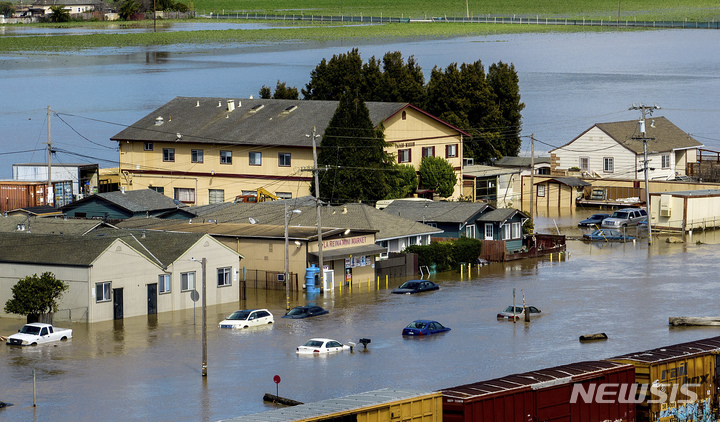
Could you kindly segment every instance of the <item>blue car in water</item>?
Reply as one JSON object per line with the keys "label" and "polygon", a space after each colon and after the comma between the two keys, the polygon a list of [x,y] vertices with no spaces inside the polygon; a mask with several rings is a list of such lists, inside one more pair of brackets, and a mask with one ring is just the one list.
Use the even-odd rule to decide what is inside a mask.
{"label": "blue car in water", "polygon": [[625,235],[618,230],[608,229],[598,229],[589,234],[583,234],[583,240],[588,241],[631,241],[637,239],[633,236]]}
{"label": "blue car in water", "polygon": [[440,333],[452,330],[451,329],[442,325],[439,322],[430,320],[415,320],[402,330],[402,336],[422,336]]}

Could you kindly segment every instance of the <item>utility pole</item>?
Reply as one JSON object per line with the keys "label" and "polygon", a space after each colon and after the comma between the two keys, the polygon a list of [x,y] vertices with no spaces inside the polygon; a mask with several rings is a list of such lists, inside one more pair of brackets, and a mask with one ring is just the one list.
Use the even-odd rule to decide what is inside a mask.
{"label": "utility pole", "polygon": [[[531,167],[530,184],[531,182],[530,191],[530,218],[533,219],[534,205],[534,171],[535,173],[534,164],[534,132],[531,136]],[[533,231],[534,233],[534,228]]]}
{"label": "utility pole", "polygon": [[656,104],[652,106],[646,106],[641,103],[637,107],[634,103],[628,110],[641,110],[642,118],[638,123],[638,130],[640,133],[640,137],[632,137],[634,139],[643,141],[643,148],[644,156],[643,167],[645,183],[647,216],[648,226],[648,245],[652,245],[652,231],[651,220],[652,218],[650,205],[649,184],[649,163],[647,153],[647,141],[656,139],[646,137],[646,128],[645,121],[646,115],[652,115],[653,110],[661,108]]}
{"label": "utility pole", "polygon": [[52,170],[52,164],[51,157],[52,153],[51,130],[51,110],[49,104],[47,107],[47,133],[48,165],[47,199],[47,205],[54,206],[54,191],[52,188],[52,178],[51,174]]}
{"label": "utility pole", "polygon": [[202,376],[205,377],[207,376],[207,363],[208,361],[207,354],[207,304],[206,300],[207,292],[206,286],[207,272],[206,266],[208,262],[204,256],[201,261],[202,273],[203,271],[202,278]]}
{"label": "utility pole", "polygon": [[316,128],[314,125],[312,133],[313,158],[314,162],[314,178],[315,186],[316,208],[317,218],[318,240],[318,264],[320,276],[320,284],[321,288],[324,288],[324,269],[322,229],[321,218],[321,212],[319,194],[319,182],[316,141]]}

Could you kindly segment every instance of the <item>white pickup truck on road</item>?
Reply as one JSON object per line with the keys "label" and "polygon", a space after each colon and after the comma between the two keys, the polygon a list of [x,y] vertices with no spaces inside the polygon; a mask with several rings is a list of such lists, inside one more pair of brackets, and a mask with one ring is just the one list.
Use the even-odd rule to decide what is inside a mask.
{"label": "white pickup truck on road", "polygon": [[41,323],[31,323],[25,325],[19,332],[8,337],[6,344],[13,345],[27,346],[62,340],[66,340],[72,338],[72,329],[56,328],[49,324]]}

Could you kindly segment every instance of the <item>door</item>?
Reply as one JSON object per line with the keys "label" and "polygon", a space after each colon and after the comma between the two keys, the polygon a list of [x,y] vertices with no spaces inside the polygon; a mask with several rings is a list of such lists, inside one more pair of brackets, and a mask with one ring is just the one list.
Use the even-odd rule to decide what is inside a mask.
{"label": "door", "polygon": [[148,315],[157,314],[157,283],[147,284],[148,306]]}
{"label": "door", "polygon": [[113,290],[113,314],[115,320],[123,319],[123,288],[118,288]]}
{"label": "door", "polygon": [[494,235],[493,224],[491,223],[485,223],[484,228],[485,233],[484,240],[494,240]]}

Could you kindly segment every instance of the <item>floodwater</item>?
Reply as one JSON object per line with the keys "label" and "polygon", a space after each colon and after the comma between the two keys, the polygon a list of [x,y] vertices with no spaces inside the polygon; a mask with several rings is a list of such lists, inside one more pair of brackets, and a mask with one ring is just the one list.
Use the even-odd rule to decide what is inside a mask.
{"label": "floodwater", "polygon": [[[321,60],[357,47],[364,61],[398,50],[407,58],[413,55],[428,79],[434,66],[445,68],[452,63],[470,63],[480,60],[487,67],[500,61],[514,64],[519,76],[521,97],[526,106],[522,113],[524,142],[521,155],[530,155],[529,137],[534,134],[538,154],[565,144],[596,123],[641,118],[639,110],[627,110],[634,103],[657,104],[662,107],[653,116],[664,116],[710,148],[720,149],[720,108],[715,94],[720,91],[720,30],[673,30],[613,31],[603,32],[527,34],[513,34],[434,40],[363,40],[323,42],[286,41],[250,44],[239,41],[209,45],[186,45],[99,49],[68,53],[0,53],[0,67],[4,81],[0,104],[0,178],[10,178],[12,163],[45,162],[48,136],[46,117],[48,105],[55,113],[51,120],[51,139],[56,152],[53,163],[99,163],[101,167],[117,167],[117,144],[108,139],[176,96],[235,98],[257,96],[262,85],[274,88],[278,80],[301,90],[309,80],[311,72]],[[224,23],[212,23],[207,28],[221,28]],[[5,31],[19,31],[8,25]]]}
{"label": "floodwater", "polygon": [[[647,242],[599,244],[570,241],[567,256],[558,262],[557,257],[487,265],[471,275],[451,272],[430,276],[442,287],[439,291],[415,295],[394,295],[389,292],[403,280],[366,284],[352,290],[344,289],[316,297],[314,301],[331,312],[327,315],[304,320],[283,320],[284,293],[249,289],[247,301],[208,308],[208,377],[201,377],[201,309],[190,310],[95,324],[57,324],[74,328],[73,340],[30,348],[0,347],[0,400],[15,404],[0,411],[0,419],[41,421],[128,420],[214,421],[271,409],[261,398],[268,392],[305,403],[388,387],[429,391],[577,361],[598,359],[719,335],[716,327],[668,327],[668,316],[718,316],[713,301],[718,291],[716,263],[720,246],[713,232],[695,236],[702,243],[670,244],[658,239],[649,248]],[[329,337],[345,342],[371,338],[368,348],[321,357],[295,355],[295,348],[311,337]],[[244,330],[219,330],[217,323],[237,308],[269,308],[276,317],[275,325]],[[540,307],[544,314],[530,323],[497,321],[495,314],[512,303],[514,288],[520,304],[523,292],[529,305]],[[414,319],[436,319],[453,330],[433,337],[405,339],[400,335],[402,328]],[[610,337],[606,342],[579,343],[579,335],[604,332]],[[558,217],[561,232],[574,234],[577,217]],[[21,327],[20,320],[0,319],[0,333],[6,335]],[[37,407],[33,407],[33,369],[36,375]],[[292,306],[308,302],[304,294],[292,298]],[[282,378],[278,387],[272,380],[276,374]]]}

